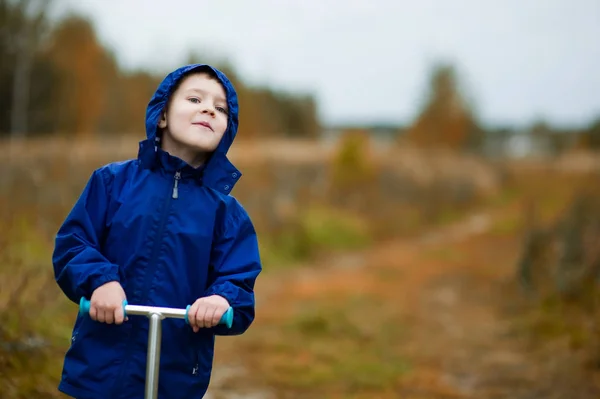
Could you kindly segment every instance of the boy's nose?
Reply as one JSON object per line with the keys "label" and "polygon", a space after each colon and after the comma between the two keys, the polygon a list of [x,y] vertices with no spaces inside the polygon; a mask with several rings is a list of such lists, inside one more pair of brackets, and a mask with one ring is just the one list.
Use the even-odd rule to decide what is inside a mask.
{"label": "boy's nose", "polygon": [[214,107],[213,107],[209,105],[205,105],[202,109],[202,111],[201,112],[206,114],[207,113],[211,115],[214,115],[215,111]]}

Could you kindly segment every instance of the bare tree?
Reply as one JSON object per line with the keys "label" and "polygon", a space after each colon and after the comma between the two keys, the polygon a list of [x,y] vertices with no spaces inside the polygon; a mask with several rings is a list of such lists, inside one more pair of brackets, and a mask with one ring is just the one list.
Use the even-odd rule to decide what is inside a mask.
{"label": "bare tree", "polygon": [[12,91],[10,132],[12,138],[21,138],[25,136],[28,130],[28,117],[29,97],[31,81],[31,74],[36,52],[39,47],[43,34],[47,28],[47,12],[53,0],[20,0],[13,3],[14,7],[18,7],[16,15],[20,17],[16,30],[12,32],[12,49],[15,55],[14,73]]}

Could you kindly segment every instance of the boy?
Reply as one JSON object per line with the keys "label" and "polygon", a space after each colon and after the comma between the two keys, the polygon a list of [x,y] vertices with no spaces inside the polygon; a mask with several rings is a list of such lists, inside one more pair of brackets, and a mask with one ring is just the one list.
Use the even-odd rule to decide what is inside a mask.
{"label": "boy", "polygon": [[[256,233],[247,212],[229,193],[242,174],[227,159],[226,154],[236,135],[238,124],[238,104],[235,89],[223,73],[207,65],[194,64],[180,68],[167,75],[148,104],[146,116],[147,139],[140,142],[137,159],[105,165],[94,172],[77,202],[57,234],[53,262],[56,281],[67,297],[77,304],[82,296],[92,301],[88,317],[76,317],[71,345],[66,354],[59,390],[78,399],[141,399],[144,395],[148,325],[148,318],[136,316],[124,320],[122,304],[125,299],[131,304],[183,308],[192,303],[188,316],[190,325],[179,319],[163,319],[159,398],[202,398],[208,387],[212,366],[215,335],[241,335],[251,324],[255,317],[254,283],[261,269]],[[231,329],[217,323],[230,305],[235,312]]]}

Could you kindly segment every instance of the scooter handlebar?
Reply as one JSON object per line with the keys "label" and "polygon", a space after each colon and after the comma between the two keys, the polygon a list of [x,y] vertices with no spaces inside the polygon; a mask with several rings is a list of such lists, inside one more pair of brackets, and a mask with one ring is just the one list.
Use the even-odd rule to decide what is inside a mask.
{"label": "scooter handlebar", "polygon": [[[130,314],[143,315],[148,315],[152,313],[158,313],[168,318],[183,318],[188,325],[189,323],[188,316],[188,312],[191,305],[189,305],[184,309],[157,307],[147,306],[129,305],[125,299],[123,302],[123,307],[124,315]],[[229,307],[227,311],[223,315],[219,323],[227,326],[227,328],[231,328],[233,321],[233,308]],[[80,299],[79,310],[80,315],[84,315],[89,314],[91,303],[91,301],[83,297]]]}

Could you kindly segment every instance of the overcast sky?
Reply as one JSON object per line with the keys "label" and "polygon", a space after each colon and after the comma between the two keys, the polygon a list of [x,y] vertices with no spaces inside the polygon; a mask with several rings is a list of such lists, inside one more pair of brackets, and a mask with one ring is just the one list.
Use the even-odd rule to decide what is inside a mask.
{"label": "overcast sky", "polygon": [[62,5],[91,17],[102,42],[115,52],[121,65],[127,68],[141,67],[165,72],[180,66],[191,49],[228,58],[244,80],[254,84],[266,84],[286,90],[300,90],[316,94],[322,119],[327,123],[373,121],[408,123],[414,118],[425,93],[429,69],[436,60],[453,62],[457,67],[469,98],[475,103],[478,116],[488,124],[524,125],[540,117],[561,125],[582,125],[600,116],[600,0],[416,0],[412,1],[372,0],[217,0],[56,0]]}

